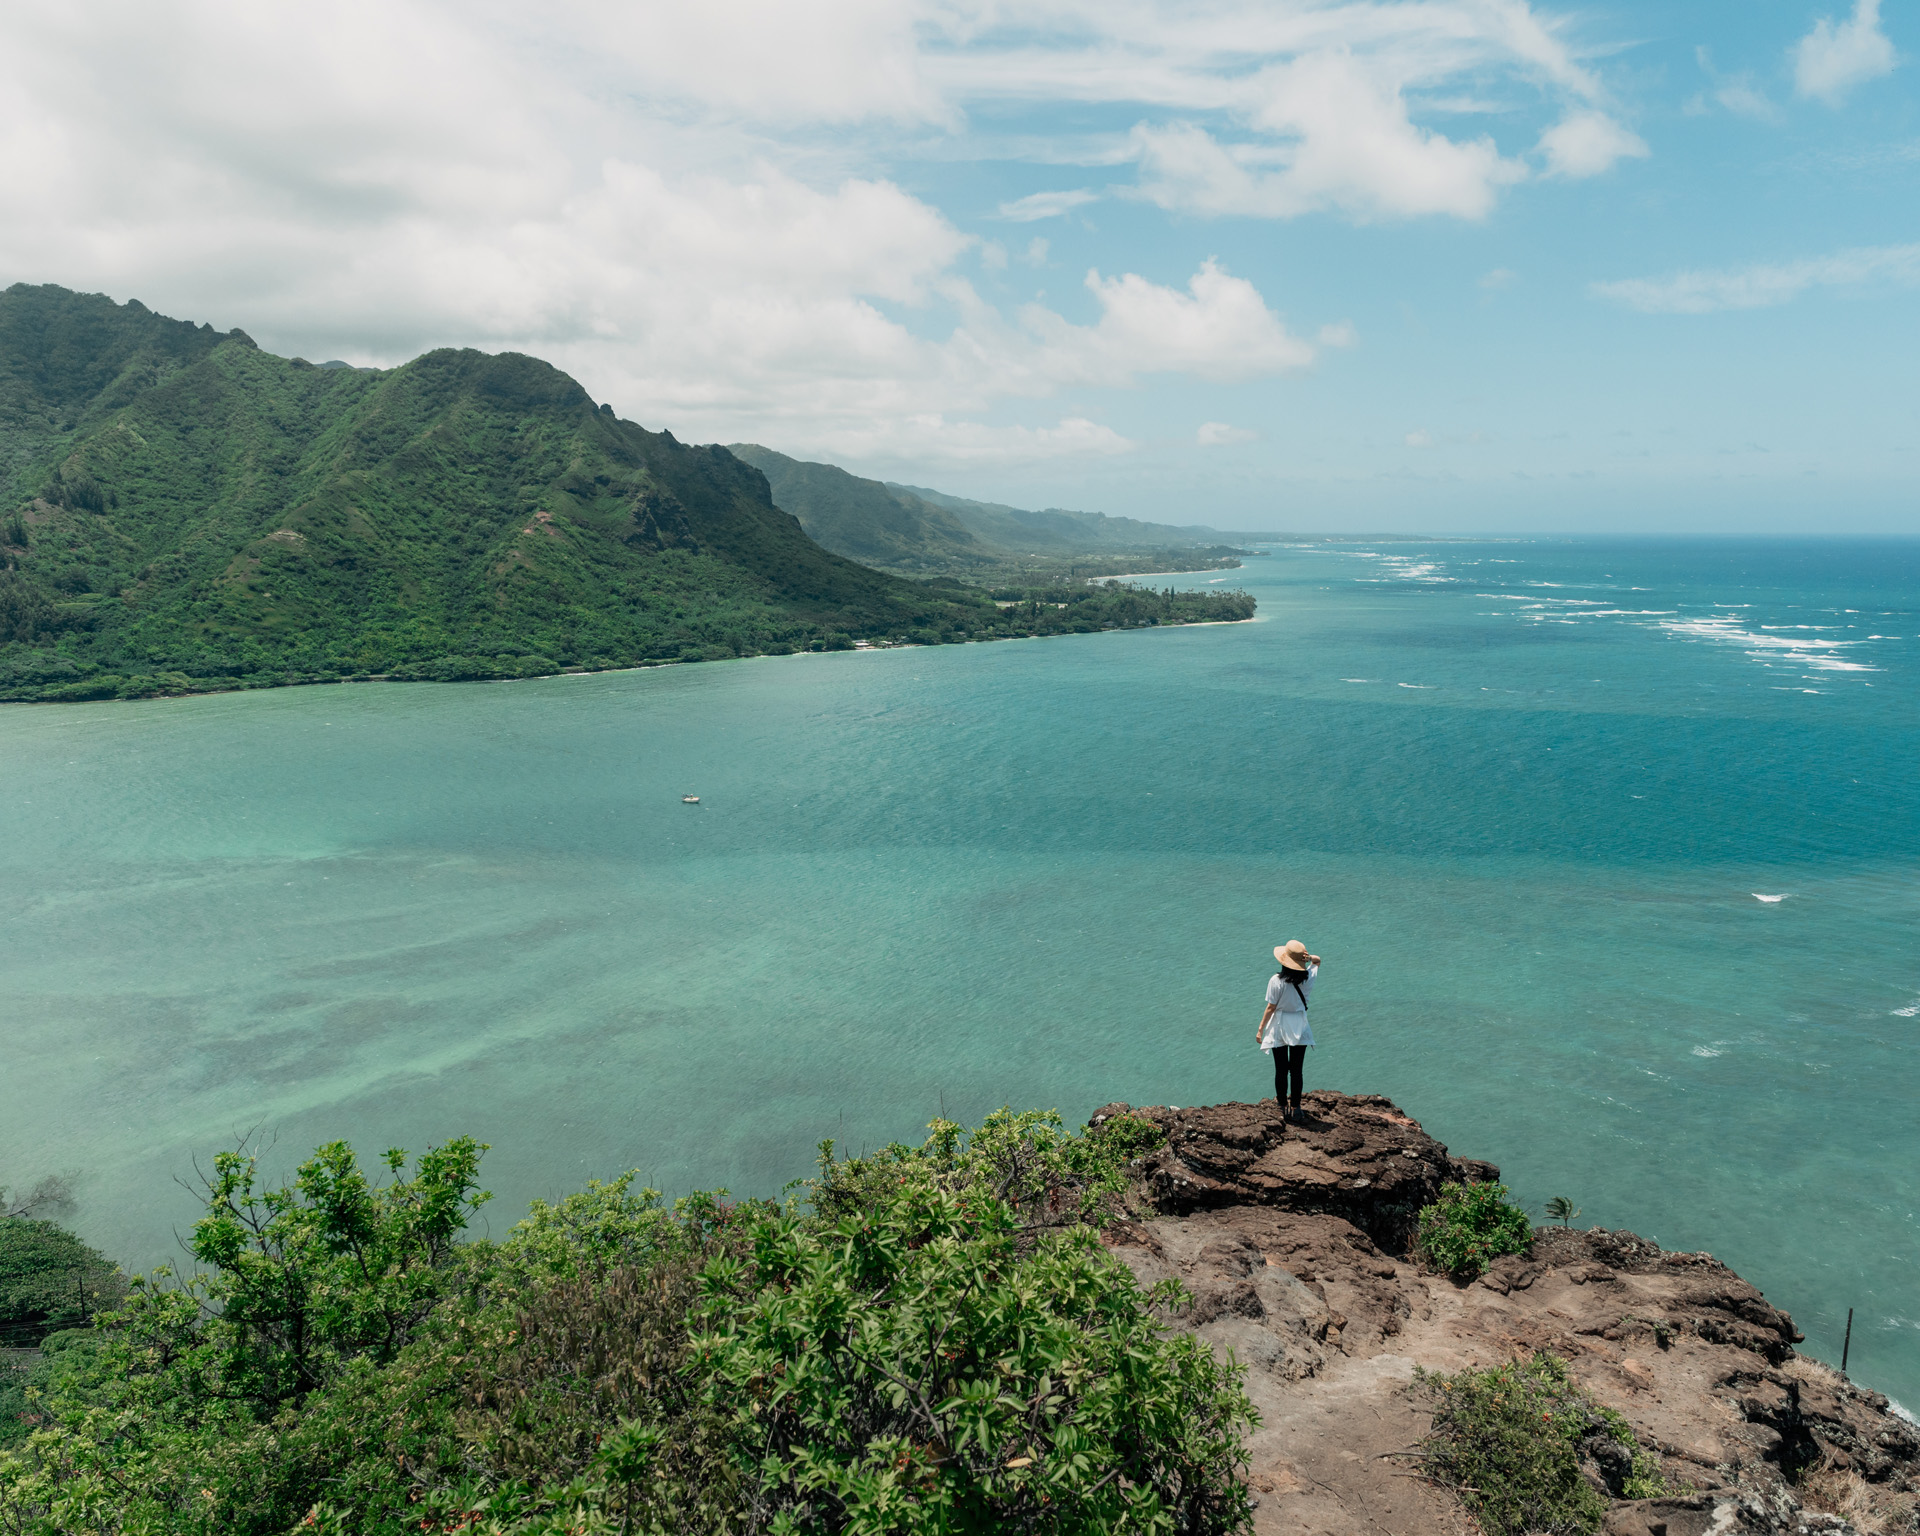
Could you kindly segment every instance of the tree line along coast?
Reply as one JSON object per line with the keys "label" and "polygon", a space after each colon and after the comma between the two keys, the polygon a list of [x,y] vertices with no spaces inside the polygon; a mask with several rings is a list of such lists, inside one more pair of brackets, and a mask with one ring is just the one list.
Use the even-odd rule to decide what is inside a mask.
{"label": "tree line along coast", "polygon": [[1113,580],[1130,572],[1230,568],[1241,559],[1228,534],[1061,511],[1028,512],[865,479],[749,445],[696,447],[621,419],[564,374],[531,356],[442,349],[388,371],[270,356],[245,337],[62,288],[19,284],[0,294],[0,700],[83,700],[354,679],[467,680],[851,648],[859,644],[927,644],[1248,619],[1255,605],[1245,593],[1141,589]]}

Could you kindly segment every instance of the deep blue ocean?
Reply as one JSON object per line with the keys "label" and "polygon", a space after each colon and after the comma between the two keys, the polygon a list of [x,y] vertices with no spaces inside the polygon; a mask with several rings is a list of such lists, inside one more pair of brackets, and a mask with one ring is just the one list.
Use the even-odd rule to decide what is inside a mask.
{"label": "deep blue ocean", "polygon": [[1390,1094],[1458,1153],[1495,1160],[1528,1206],[1564,1193],[1594,1222],[1720,1255],[1796,1315],[1814,1353],[1834,1360],[1854,1306],[1853,1375],[1920,1407],[1920,544],[1509,541],[1274,547],[1237,572],[1165,580],[1253,590],[1255,623],[718,664],[491,685],[352,685],[125,704],[0,709],[0,1182],[77,1169],[83,1234],[130,1265],[170,1258],[197,1208],[177,1182],[241,1135],[266,1137],[277,1170],[335,1136],[368,1153],[474,1133],[489,1142],[490,1228],[504,1231],[527,1202],[631,1166],[671,1194],[711,1185],[768,1193],[807,1171],[818,1139],[870,1146],[1005,1104],[1056,1106],[1072,1120],[1107,1101],[1200,1103],[1272,1092],[1252,1036],[1274,944],[1298,936],[1323,957],[1307,1083]]}

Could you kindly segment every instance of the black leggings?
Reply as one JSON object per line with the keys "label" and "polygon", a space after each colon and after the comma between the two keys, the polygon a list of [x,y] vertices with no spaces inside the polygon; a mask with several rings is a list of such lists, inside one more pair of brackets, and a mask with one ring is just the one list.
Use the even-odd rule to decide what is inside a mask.
{"label": "black leggings", "polygon": [[1291,1107],[1296,1110],[1300,1109],[1303,1084],[1303,1065],[1308,1046],[1279,1044],[1272,1051],[1275,1074],[1275,1095],[1277,1103],[1283,1110],[1288,1106],[1289,1079],[1291,1087]]}

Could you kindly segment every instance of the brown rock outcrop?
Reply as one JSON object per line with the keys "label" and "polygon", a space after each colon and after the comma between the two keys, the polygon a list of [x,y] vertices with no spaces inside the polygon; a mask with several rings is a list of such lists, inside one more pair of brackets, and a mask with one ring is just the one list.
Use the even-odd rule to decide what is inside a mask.
{"label": "brown rock outcrop", "polygon": [[1537,1228],[1532,1253],[1507,1257],[1465,1286],[1421,1266],[1410,1250],[1418,1214],[1446,1181],[1497,1178],[1493,1165],[1455,1158],[1388,1099],[1309,1093],[1306,1126],[1283,1126],[1273,1102],[1186,1108],[1107,1106],[1092,1119],[1128,1112],[1161,1125],[1169,1140],[1139,1166],[1130,1219],[1111,1226],[1106,1239],[1144,1282],[1178,1277],[1196,1298],[1179,1322],[1241,1361],[1263,1422],[1249,1446],[1258,1532],[1471,1534],[1476,1527],[1450,1494],[1422,1480],[1412,1457],[1429,1420],[1411,1385],[1416,1368],[1446,1373],[1553,1350],[1600,1403],[1623,1414],[1681,1492],[1659,1500],[1612,1502],[1606,1530],[1613,1536],[1749,1532],[1920,1532],[1920,1429],[1828,1366],[1798,1354],[1792,1319],[1711,1255],[1666,1252],[1629,1232]]}

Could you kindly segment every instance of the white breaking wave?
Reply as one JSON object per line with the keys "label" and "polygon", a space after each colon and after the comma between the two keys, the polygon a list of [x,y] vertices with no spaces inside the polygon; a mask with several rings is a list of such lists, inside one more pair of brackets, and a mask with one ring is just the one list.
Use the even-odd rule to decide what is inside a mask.
{"label": "white breaking wave", "polygon": [[1771,894],[1751,893],[1755,899],[1763,903],[1778,903],[1787,899],[1787,894]]}
{"label": "white breaking wave", "polygon": [[1720,1050],[1703,1046],[1695,1046],[1690,1053],[1697,1057],[1708,1058],[1718,1057],[1723,1054]]}
{"label": "white breaking wave", "polygon": [[1920,1016],[1920,1001],[1908,1007],[1892,1010],[1891,1015],[1897,1017],[1913,1017]]}
{"label": "white breaking wave", "polygon": [[[1753,629],[1743,628],[1737,619],[1728,615],[1694,619],[1672,619],[1660,624],[1660,628],[1676,635],[1743,646],[1749,656],[1763,660],[1795,660],[1820,670],[1877,672],[1878,668],[1862,662],[1848,661],[1832,653],[1837,649],[1866,643],[1862,641],[1838,639],[1816,634],[1792,636],[1768,632],[1768,626]],[[1816,630],[1826,626],[1792,626],[1797,629]]]}

